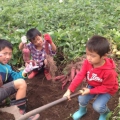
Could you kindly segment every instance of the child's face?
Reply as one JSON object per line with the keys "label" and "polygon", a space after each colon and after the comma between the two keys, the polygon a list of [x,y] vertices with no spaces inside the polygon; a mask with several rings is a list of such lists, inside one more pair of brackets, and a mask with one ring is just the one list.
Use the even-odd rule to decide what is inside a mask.
{"label": "child's face", "polygon": [[105,61],[104,60],[105,56],[99,57],[101,56],[96,53],[97,52],[92,51],[94,52],[89,51],[86,47],[86,56],[88,61],[95,67],[102,66],[103,65]]}
{"label": "child's face", "polygon": [[43,41],[41,36],[37,36],[36,35],[35,40],[30,41],[37,47],[42,46],[43,45]]}
{"label": "child's face", "polygon": [[12,56],[12,50],[10,48],[6,47],[4,49],[0,51],[0,63],[5,64],[6,64],[11,60]]}

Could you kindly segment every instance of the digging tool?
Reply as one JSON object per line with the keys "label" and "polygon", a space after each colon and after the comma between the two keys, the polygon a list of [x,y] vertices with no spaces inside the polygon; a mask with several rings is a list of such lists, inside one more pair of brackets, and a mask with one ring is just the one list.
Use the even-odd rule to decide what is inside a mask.
{"label": "digging tool", "polygon": [[[42,111],[47,109],[55,105],[64,101],[68,100],[68,98],[67,97],[63,97],[57,100],[42,106],[31,111],[25,114],[18,119],[19,120],[25,120],[31,116],[41,112]],[[70,98],[72,98],[79,95],[83,92],[83,90],[79,90],[79,91],[71,95]]]}

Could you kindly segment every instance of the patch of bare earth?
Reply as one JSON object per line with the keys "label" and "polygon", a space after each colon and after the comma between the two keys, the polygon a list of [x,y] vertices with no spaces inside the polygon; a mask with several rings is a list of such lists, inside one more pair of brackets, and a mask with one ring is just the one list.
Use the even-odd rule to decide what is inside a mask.
{"label": "patch of bare earth", "polygon": [[[37,108],[54,101],[61,98],[67,89],[67,88],[70,83],[69,83],[65,86],[63,90],[62,89],[62,83],[59,81],[54,81],[56,82],[46,80],[43,73],[39,73],[37,76],[32,79],[28,80],[27,81],[28,85],[27,94],[28,99],[27,106],[27,112],[31,111],[32,110]],[[74,98],[73,97],[71,101],[66,101],[59,103],[59,104],[52,107],[41,112],[40,115],[40,120],[72,120],[71,115],[72,114],[78,109],[78,104],[77,97]],[[90,102],[88,105],[88,111],[86,115],[82,118],[80,119],[83,120],[98,120],[99,114],[93,110],[92,106],[92,102],[94,101],[90,101]],[[115,110],[114,109],[118,104],[119,95],[118,93],[114,95],[109,102],[108,105],[111,111]],[[14,120],[13,116],[7,113],[4,113],[0,112],[0,120]],[[81,88],[84,84],[83,85],[78,87],[76,91]]]}

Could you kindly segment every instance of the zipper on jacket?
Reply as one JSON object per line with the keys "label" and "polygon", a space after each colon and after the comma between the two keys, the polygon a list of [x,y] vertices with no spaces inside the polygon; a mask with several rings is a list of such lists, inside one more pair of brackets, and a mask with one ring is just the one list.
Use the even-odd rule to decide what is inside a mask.
{"label": "zipper on jacket", "polygon": [[5,82],[7,81],[8,75],[8,71],[7,67],[5,67],[6,71],[6,75]]}

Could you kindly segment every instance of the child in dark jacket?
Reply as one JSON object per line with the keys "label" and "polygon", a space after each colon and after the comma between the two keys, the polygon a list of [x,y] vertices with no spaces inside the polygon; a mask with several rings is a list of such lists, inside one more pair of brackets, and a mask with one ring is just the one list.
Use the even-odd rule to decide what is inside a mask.
{"label": "child in dark jacket", "polygon": [[81,84],[82,80],[86,77],[86,78],[88,85],[88,86],[83,88],[83,92],[81,94],[78,98],[79,103],[79,107],[78,111],[74,113],[72,117],[73,117],[74,120],[78,120],[84,115],[87,113],[87,105],[90,100],[96,97],[96,98],[93,103],[93,107],[95,111],[96,111],[100,114],[99,119],[100,120],[106,120],[107,115],[110,111],[107,105],[107,104],[111,97],[113,95],[117,92],[118,88],[118,83],[117,74],[115,70],[115,64],[113,60],[109,58],[107,58],[107,55],[110,50],[110,46],[109,43],[106,38],[97,35],[90,38],[86,45],[86,58],[87,58],[83,63],[82,67],[80,71],[73,80],[65,94],[62,97],[67,96],[69,100],[71,92],[74,92],[77,87]]}
{"label": "child in dark jacket", "polygon": [[[8,62],[11,60],[12,56],[12,52],[13,48],[11,43],[9,41],[2,39],[0,39],[0,102],[1,102],[8,97],[13,94],[16,93],[16,99],[11,101],[11,105],[17,105],[21,114],[24,114],[25,113],[26,105],[26,95],[27,85],[24,79],[26,78],[28,72],[29,72],[35,68],[30,67],[32,66],[29,67],[29,65],[22,71],[19,72],[13,71],[10,65],[8,65]],[[27,119],[29,120],[33,120],[33,119],[37,120],[39,118],[39,114],[35,114],[37,115],[32,116],[29,118]]]}

